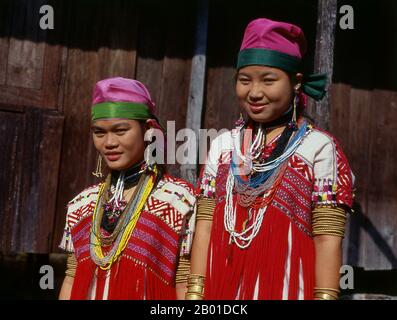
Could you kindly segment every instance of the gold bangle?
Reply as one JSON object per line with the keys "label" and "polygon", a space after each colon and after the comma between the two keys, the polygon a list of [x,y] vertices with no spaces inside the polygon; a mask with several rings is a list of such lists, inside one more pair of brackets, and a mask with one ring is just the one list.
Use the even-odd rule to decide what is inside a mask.
{"label": "gold bangle", "polygon": [[205,280],[205,276],[198,274],[190,274],[189,277],[190,280],[195,281],[200,280],[204,281]]}
{"label": "gold bangle", "polygon": [[194,294],[186,293],[185,298],[187,300],[203,300],[203,296],[202,295]]}
{"label": "gold bangle", "polygon": [[318,287],[314,287],[314,289],[315,291],[320,290],[335,291],[333,292],[340,293],[340,290],[338,289],[332,288]]}
{"label": "gold bangle", "polygon": [[77,265],[77,261],[75,256],[74,253],[70,253],[72,254],[68,254],[67,259],[67,267],[65,273],[66,275],[74,278],[75,276]]}
{"label": "gold bangle", "polygon": [[315,298],[319,298],[325,300],[337,300],[337,298],[336,297],[331,295],[327,293],[315,293],[314,296]]}
{"label": "gold bangle", "polygon": [[338,292],[331,291],[327,290],[317,289],[315,291],[314,289],[314,294],[319,293],[325,293],[335,297],[336,298],[338,298]]}

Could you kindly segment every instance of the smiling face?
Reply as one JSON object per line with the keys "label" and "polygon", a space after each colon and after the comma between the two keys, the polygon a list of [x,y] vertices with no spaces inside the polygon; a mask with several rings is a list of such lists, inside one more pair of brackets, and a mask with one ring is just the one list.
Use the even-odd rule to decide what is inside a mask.
{"label": "smiling face", "polygon": [[109,120],[95,120],[92,125],[94,145],[101,155],[110,169],[119,171],[124,170],[144,159],[145,144],[144,139],[145,129],[143,124],[136,120],[122,119],[111,119]]}
{"label": "smiling face", "polygon": [[289,75],[281,69],[271,67],[254,65],[241,68],[238,72],[236,86],[236,92],[240,105],[247,113],[252,120],[263,123],[269,122],[277,119],[287,111],[292,101],[294,89]]}

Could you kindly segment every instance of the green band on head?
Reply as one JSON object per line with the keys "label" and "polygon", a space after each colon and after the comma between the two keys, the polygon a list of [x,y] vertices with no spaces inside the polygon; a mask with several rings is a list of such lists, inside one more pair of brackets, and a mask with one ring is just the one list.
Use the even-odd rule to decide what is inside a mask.
{"label": "green band on head", "polygon": [[91,113],[93,122],[95,120],[109,118],[119,118],[137,120],[143,120],[150,119],[151,117],[148,107],[144,104],[140,103],[118,102],[104,102],[92,106],[92,110]]}
{"label": "green band on head", "polygon": [[299,59],[289,55],[276,51],[264,49],[256,48],[248,48],[250,49],[245,49],[239,52],[238,56],[237,69],[247,66],[252,65],[263,65],[278,68],[291,73],[295,73],[299,71],[300,63]]}

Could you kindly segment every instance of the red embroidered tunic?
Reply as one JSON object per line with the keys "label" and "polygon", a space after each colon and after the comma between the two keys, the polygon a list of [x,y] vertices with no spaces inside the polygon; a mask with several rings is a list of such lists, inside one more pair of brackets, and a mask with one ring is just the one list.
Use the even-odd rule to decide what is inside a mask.
{"label": "red embroidered tunic", "polygon": [[179,255],[185,255],[189,253],[193,226],[189,220],[194,212],[195,205],[194,190],[189,184],[166,174],[149,197],[126,247],[120,257],[107,272],[96,266],[90,255],[90,233],[92,222],[92,216],[98,196],[99,186],[94,186],[83,191],[69,203],[64,237],[61,243],[60,247],[75,254],[77,262],[77,267],[70,299],[176,299],[175,282],[175,274]]}
{"label": "red embroidered tunic", "polygon": [[[315,277],[315,257],[314,242],[312,237],[311,212],[314,207],[325,205],[343,205],[350,208],[352,204],[352,186],[353,176],[346,158],[335,139],[329,134],[314,128],[306,136],[296,151],[290,158],[287,167],[275,192],[274,197],[268,206],[259,232],[247,249],[241,249],[230,241],[230,237],[224,226],[224,214],[227,177],[229,172],[232,143],[230,132],[221,135],[213,141],[200,181],[201,196],[217,199],[214,213],[210,243],[208,253],[205,289],[205,299],[312,299]],[[248,216],[248,209],[237,204],[236,211],[236,228],[240,231]],[[265,147],[265,153],[269,154],[275,146],[276,140]]]}

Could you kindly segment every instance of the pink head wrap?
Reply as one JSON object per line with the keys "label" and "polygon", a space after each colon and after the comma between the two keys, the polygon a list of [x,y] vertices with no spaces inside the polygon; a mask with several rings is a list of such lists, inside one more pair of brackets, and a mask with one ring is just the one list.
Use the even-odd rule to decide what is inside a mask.
{"label": "pink head wrap", "polygon": [[250,22],[246,28],[240,51],[250,48],[257,48],[266,49],[279,52],[301,59],[306,51],[306,40],[303,32],[299,27],[289,23],[275,21],[264,18],[260,18]]}
{"label": "pink head wrap", "polygon": [[140,82],[136,80],[119,77],[115,77],[102,80],[96,83],[93,94],[93,98],[92,105],[94,105],[105,102],[119,102],[142,103],[146,105],[149,109],[150,113],[154,115],[155,111],[155,104],[152,100],[149,92],[145,86]]}

